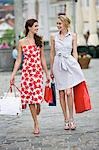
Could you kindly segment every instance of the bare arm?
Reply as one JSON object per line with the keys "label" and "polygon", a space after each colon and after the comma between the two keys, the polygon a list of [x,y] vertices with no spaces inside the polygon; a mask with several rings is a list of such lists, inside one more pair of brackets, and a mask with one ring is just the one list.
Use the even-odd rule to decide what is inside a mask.
{"label": "bare arm", "polygon": [[76,60],[78,60],[77,45],[77,34],[75,32],[73,35],[73,44],[72,42],[73,48],[73,52],[72,53]]}
{"label": "bare arm", "polygon": [[52,70],[54,61],[55,51],[55,45],[54,36],[51,36],[50,40],[51,44],[50,55],[50,66],[52,72]]}
{"label": "bare arm", "polygon": [[10,81],[13,85],[14,81],[14,77],[16,74],[16,73],[20,66],[22,58],[22,49],[21,42],[19,40],[18,47],[18,56],[15,63],[13,71],[11,77]]}
{"label": "bare arm", "polygon": [[44,43],[41,49],[41,60],[42,66],[45,72],[47,79],[49,78],[47,66],[45,57],[44,50]]}

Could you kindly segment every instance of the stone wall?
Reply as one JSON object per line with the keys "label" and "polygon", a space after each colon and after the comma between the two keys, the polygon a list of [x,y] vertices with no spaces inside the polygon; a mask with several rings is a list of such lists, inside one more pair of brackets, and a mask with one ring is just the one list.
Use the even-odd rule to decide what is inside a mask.
{"label": "stone wall", "polygon": [[0,49],[0,71],[12,71],[14,62],[12,56],[12,49]]}

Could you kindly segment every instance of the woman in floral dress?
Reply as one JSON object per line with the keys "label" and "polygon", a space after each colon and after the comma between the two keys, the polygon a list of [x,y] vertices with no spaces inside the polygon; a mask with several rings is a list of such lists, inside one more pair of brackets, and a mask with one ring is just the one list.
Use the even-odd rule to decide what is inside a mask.
{"label": "woman in floral dress", "polygon": [[43,49],[43,44],[42,39],[41,37],[37,35],[38,29],[38,21],[34,19],[31,19],[27,20],[25,25],[26,35],[24,39],[19,40],[18,49],[18,56],[11,76],[10,83],[14,85],[14,81],[15,75],[21,63],[22,53],[24,54],[24,59],[22,72],[21,85],[21,97],[22,105],[25,109],[26,104],[29,104],[29,106],[34,122],[34,134],[38,134],[39,132],[39,126],[37,116],[39,114],[40,110],[40,104],[43,100],[42,86],[43,80],[43,69],[44,69],[46,76],[48,82],[50,80],[48,73],[46,62]]}

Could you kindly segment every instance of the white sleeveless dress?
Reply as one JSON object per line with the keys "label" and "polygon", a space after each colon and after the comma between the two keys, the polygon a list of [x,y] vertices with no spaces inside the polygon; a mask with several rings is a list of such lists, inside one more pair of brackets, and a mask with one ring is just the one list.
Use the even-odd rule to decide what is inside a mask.
{"label": "white sleeveless dress", "polygon": [[79,64],[75,58],[71,55],[72,49],[72,33],[68,32],[65,36],[66,37],[62,40],[61,41],[59,33],[55,34],[55,50],[56,54],[54,58],[53,71],[54,76],[55,78],[56,88],[59,90],[64,90],[70,88],[71,88],[85,80],[83,73]]}

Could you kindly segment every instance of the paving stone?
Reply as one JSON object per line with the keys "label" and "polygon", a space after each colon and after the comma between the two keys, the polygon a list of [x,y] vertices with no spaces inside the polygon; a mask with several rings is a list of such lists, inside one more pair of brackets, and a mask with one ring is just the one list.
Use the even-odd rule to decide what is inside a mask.
{"label": "paving stone", "polygon": [[[57,92],[57,106],[55,107],[49,107],[48,104],[44,103],[42,104],[41,109],[42,109],[41,113],[39,117],[40,126],[40,130],[41,132],[39,137],[35,137],[33,134],[33,121],[28,107],[26,111],[23,111],[22,115],[17,117],[18,116],[6,116],[0,115],[0,150],[99,150],[99,97],[99,73],[98,69],[99,63],[99,59],[92,59],[91,61],[90,68],[88,69],[84,69],[83,71],[87,81],[90,95],[92,104],[92,110],[84,113],[74,115],[77,125],[77,129],[74,131],[65,131],[64,128],[64,120],[62,112],[60,107],[59,100],[59,96]],[[0,72],[0,95],[1,97],[3,93],[7,91],[9,87],[9,83],[11,72]],[[21,76],[22,75],[18,74],[16,76],[16,83],[19,87],[20,86],[20,82]]]}

